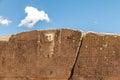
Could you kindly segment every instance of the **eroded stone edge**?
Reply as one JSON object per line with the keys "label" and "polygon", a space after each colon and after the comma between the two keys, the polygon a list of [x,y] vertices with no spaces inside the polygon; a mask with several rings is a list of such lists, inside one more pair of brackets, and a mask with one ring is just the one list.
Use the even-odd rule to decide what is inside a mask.
{"label": "eroded stone edge", "polygon": [[78,48],[76,52],[76,55],[73,66],[71,70],[70,76],[69,76],[68,80],[71,80],[74,73],[75,66],[78,59],[78,55],[79,56],[82,45],[84,38],[86,34],[85,32],[81,32],[82,36],[80,38],[79,44]]}

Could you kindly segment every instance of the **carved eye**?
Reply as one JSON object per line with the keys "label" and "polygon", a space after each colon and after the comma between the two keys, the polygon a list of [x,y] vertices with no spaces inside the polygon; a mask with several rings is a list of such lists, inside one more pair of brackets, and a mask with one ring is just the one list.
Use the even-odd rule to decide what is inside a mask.
{"label": "carved eye", "polygon": [[51,40],[51,36],[49,34],[48,40],[52,41]]}

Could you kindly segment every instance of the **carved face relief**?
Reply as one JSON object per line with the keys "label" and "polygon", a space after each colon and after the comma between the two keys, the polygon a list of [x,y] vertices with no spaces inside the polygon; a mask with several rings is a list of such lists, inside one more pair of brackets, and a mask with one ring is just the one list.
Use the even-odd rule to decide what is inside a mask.
{"label": "carved face relief", "polygon": [[46,33],[45,36],[46,39],[45,40],[50,42],[54,40],[54,34],[52,33]]}

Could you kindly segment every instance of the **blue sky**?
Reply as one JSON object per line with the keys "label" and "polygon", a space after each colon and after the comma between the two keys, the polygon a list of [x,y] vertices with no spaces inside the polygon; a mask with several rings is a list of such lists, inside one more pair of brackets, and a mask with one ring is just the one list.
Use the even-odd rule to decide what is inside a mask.
{"label": "blue sky", "polygon": [[[85,31],[108,32],[106,33],[116,33],[120,34],[120,0],[0,0],[0,36],[3,36],[12,34],[16,34],[16,33],[28,30],[36,30],[49,29],[64,28],[77,29]],[[32,25],[31,26],[25,25],[32,23],[32,21],[34,22],[35,19],[37,21]],[[25,14],[25,9],[28,8],[28,13],[26,12]],[[30,13],[34,15],[31,15],[33,16],[32,17],[27,15]],[[37,13],[40,17],[34,17]],[[29,21],[29,19],[33,20],[28,23],[25,21]],[[45,13],[41,15],[41,11]],[[21,22],[23,19],[23,23]],[[35,10],[33,11],[31,10]],[[34,14],[35,13],[36,13],[35,15]],[[37,18],[39,19],[36,19]],[[20,24],[22,25],[19,25]]]}

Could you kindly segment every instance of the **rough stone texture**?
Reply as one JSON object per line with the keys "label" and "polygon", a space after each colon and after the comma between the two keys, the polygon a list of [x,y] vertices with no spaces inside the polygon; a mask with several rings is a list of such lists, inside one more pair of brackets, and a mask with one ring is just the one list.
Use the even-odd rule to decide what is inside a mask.
{"label": "rough stone texture", "polygon": [[120,80],[120,37],[119,35],[101,34],[89,32],[84,34],[83,32],[75,30],[65,29],[61,29],[57,30],[52,30],[34,31],[24,32],[14,35],[12,35],[9,39],[5,40],[7,38],[5,37],[4,36],[2,40],[0,36],[0,80]]}
{"label": "rough stone texture", "polygon": [[10,36],[0,36],[0,41],[9,41]]}
{"label": "rough stone texture", "polygon": [[73,75],[71,79],[72,80],[120,80],[120,36],[114,35],[110,35],[106,34],[102,35],[94,33],[87,33],[84,37],[82,43],[79,53],[79,55],[76,63],[74,69]]}
{"label": "rough stone texture", "polygon": [[33,31],[20,33],[16,35],[12,35],[8,42],[2,41],[0,43],[0,80],[68,80],[69,77],[71,73],[71,70],[74,64],[76,58],[78,47],[79,49],[80,40],[82,33],[79,31],[75,31],[66,29],[63,29],[59,30],[55,30],[37,31]]}

